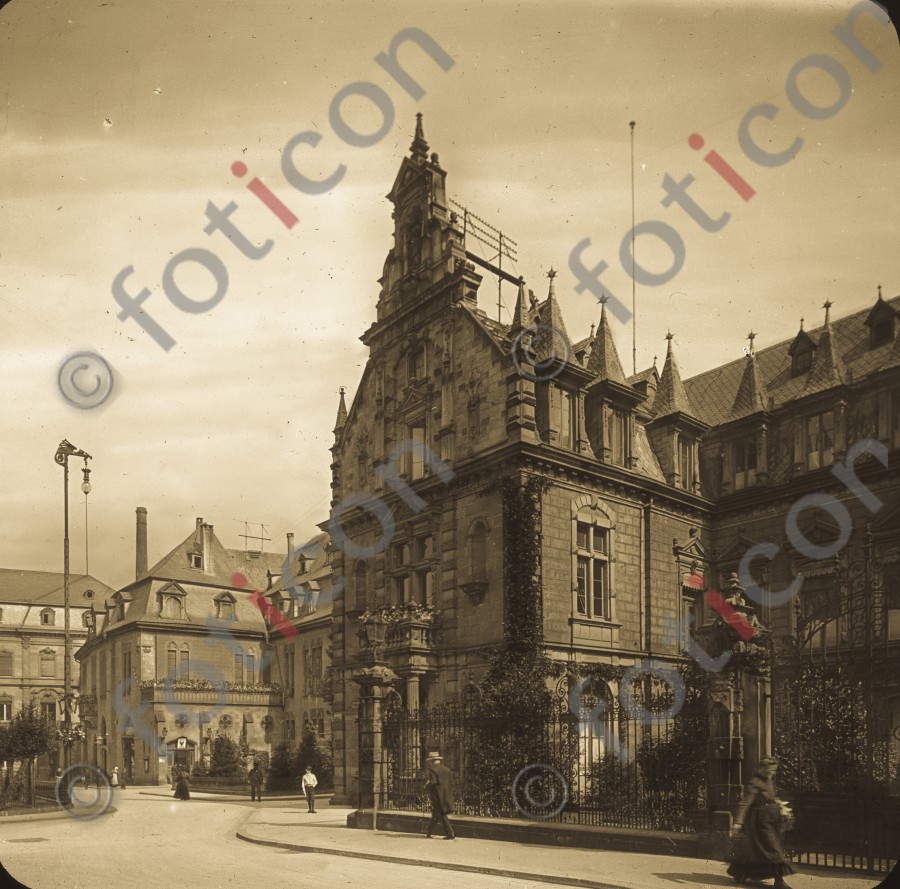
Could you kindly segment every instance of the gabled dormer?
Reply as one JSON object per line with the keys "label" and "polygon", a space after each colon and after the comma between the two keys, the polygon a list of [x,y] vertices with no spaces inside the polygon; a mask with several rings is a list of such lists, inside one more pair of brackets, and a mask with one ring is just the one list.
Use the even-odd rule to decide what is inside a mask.
{"label": "gabled dormer", "polygon": [[673,351],[672,344],[673,334],[667,333],[667,355],[654,402],[652,419],[647,423],[647,431],[663,472],[669,484],[693,493],[700,493],[699,460],[699,441],[710,426],[696,416],[683,385]]}
{"label": "gabled dormer", "polygon": [[750,342],[742,375],[726,425],[722,432],[722,490],[724,494],[744,489],[765,481],[767,476],[768,392],[752,345],[756,335],[752,332],[747,336]]}
{"label": "gabled dormer", "polygon": [[535,418],[539,436],[544,442],[573,451],[582,451],[589,447],[584,428],[584,399],[583,388],[589,380],[589,375],[577,359],[565,326],[555,292],[554,279],[557,273],[552,267],[548,272],[549,283],[547,299],[533,310],[532,335],[523,339],[523,350],[527,358],[527,364],[522,364],[521,369],[535,381]]}
{"label": "gabled dormer", "polygon": [[633,469],[636,462],[634,454],[634,409],[644,399],[644,395],[628,384],[615,345],[605,306],[607,298],[604,294],[601,298],[601,318],[588,346],[586,366],[593,379],[589,386],[585,400],[585,419],[587,435],[595,456],[603,462]]}
{"label": "gabled dormer", "polygon": [[804,318],[800,319],[800,329],[788,349],[788,353],[791,358],[791,376],[796,377],[808,372],[811,366],[813,355],[818,345],[804,329]]}
{"label": "gabled dormer", "polygon": [[896,334],[897,324],[897,311],[882,299],[881,285],[878,285],[878,299],[869,313],[864,323],[869,329],[869,350],[893,343]]}
{"label": "gabled dormer", "polygon": [[233,594],[227,591],[223,591],[216,595],[213,600],[216,612],[216,619],[219,621],[231,621],[236,618],[235,609],[236,598]]}

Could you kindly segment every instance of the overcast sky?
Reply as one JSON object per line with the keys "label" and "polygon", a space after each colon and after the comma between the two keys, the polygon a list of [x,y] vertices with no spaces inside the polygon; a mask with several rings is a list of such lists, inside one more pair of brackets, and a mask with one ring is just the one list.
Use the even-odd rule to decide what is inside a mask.
{"label": "overcast sky", "polygon": [[[664,355],[669,326],[685,377],[740,356],[752,327],[758,349],[821,323],[826,298],[838,317],[872,304],[879,282],[888,297],[899,293],[900,55],[895,31],[863,15],[856,33],[883,66],[873,74],[830,33],[846,19],[851,2],[490,2],[192,2],[149,0],[14,2],[0,10],[0,376],[3,398],[0,566],[48,570],[62,569],[62,471],[52,459],[62,437],[94,455],[90,512],[91,572],[115,587],[133,579],[135,506],[148,507],[151,563],[189,534],[198,515],[213,523],[225,546],[243,547],[244,522],[263,523],[280,551],[287,530],[308,536],[328,513],[330,444],[340,385],[354,392],[367,356],[358,337],[374,318],[378,283],[393,229],[386,194],[412,138],[416,111],[423,111],[426,137],[448,173],[448,193],[519,243],[517,271],[541,297],[552,265],[570,336],[583,337],[600,314],[594,297],[576,291],[568,256],[579,240],[591,238],[584,264],[610,263],[603,283],[630,304],[631,279],[619,261],[619,243],[631,228],[629,121],[635,119],[635,218],[672,224],[685,243],[685,266],[665,285],[637,287],[638,367]],[[229,292],[210,312],[189,315],[166,299],[160,279],[169,257],[192,246],[213,250],[228,267]],[[335,92],[356,81],[373,81],[389,94],[397,116],[387,136],[369,147],[349,147],[334,134],[327,113]],[[815,53],[836,58],[853,82],[849,101],[827,120],[802,116],[785,97],[786,77],[794,64]],[[55,382],[64,357],[83,348],[100,352],[115,370],[115,394],[100,408],[81,412],[63,401]],[[373,60],[399,30],[422,27],[456,62],[447,73],[410,46],[400,56],[427,93],[416,102]],[[294,133],[320,132],[320,145],[298,149],[298,163],[309,176],[323,176],[343,162],[346,176],[328,195],[304,195],[286,182],[280,167],[281,150]],[[145,308],[177,342],[167,353],[132,319],[118,320],[110,283],[125,266],[135,266],[128,291],[152,290]],[[738,146],[738,125],[748,109],[765,102],[779,106],[777,118],[753,124],[761,146],[775,152],[802,136],[798,156],[778,168],[753,164]],[[220,233],[204,234],[206,202],[239,204],[232,221],[255,243],[275,242],[267,256],[248,260]],[[664,175],[697,177],[689,192],[710,217],[732,214],[720,231],[707,233],[678,206],[662,208]],[[290,232],[244,188],[252,174],[261,177],[301,220]],[[72,479],[72,568],[84,571],[84,511],[79,472]],[[807,70],[798,82],[809,102],[825,107],[838,99],[838,86],[821,71]],[[702,159],[714,148],[757,192],[745,202]],[[363,132],[380,124],[371,106],[353,99],[343,105],[347,121]],[[643,238],[637,256],[658,273],[671,255]],[[615,324],[622,364],[631,369],[631,324]],[[200,297],[212,294],[208,277],[184,275],[183,286]],[[486,276],[479,305],[496,314],[496,283]],[[242,182],[229,169],[238,158],[250,169]],[[695,131],[707,141],[701,153],[686,142]]]}

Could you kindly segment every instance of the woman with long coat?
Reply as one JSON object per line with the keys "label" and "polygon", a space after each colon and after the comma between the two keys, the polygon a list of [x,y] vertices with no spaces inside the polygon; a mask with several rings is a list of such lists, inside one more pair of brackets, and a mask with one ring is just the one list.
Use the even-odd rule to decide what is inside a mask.
{"label": "woman with long coat", "polygon": [[180,800],[189,800],[190,798],[187,776],[184,770],[181,766],[175,766],[174,775],[176,787],[174,797]]}
{"label": "woman with long coat", "polygon": [[774,876],[776,889],[790,889],[784,880],[784,875],[796,873],[784,854],[779,827],[781,815],[781,809],[775,793],[774,778],[778,768],[778,761],[772,757],[761,760],[758,768],[746,790],[737,814],[734,826],[735,834],[743,827],[744,839],[727,871],[739,885],[748,880],[762,880]]}

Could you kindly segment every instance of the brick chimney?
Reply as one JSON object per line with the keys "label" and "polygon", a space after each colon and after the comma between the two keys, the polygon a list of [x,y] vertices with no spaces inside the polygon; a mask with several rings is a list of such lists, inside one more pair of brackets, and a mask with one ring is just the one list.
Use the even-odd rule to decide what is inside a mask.
{"label": "brick chimney", "polygon": [[143,507],[136,507],[136,566],[135,579],[139,580],[147,575],[148,569],[148,548],[147,525],[147,509]]}
{"label": "brick chimney", "polygon": [[288,532],[286,536],[287,536],[287,553],[289,557],[293,550],[294,535],[293,532]]}
{"label": "brick chimney", "polygon": [[203,570],[205,574],[210,575],[214,574],[213,565],[212,547],[213,525],[207,523],[203,523],[202,519],[198,519],[199,525],[201,531],[203,562]]}

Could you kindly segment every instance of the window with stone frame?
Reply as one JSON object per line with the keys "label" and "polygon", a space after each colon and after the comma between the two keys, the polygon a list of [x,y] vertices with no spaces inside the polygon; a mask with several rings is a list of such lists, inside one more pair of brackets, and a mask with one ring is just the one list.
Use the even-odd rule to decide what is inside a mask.
{"label": "window with stone frame", "polygon": [[425,448],[426,444],[426,426],[424,418],[408,426],[408,434],[409,444],[404,455],[406,463],[406,472],[410,480],[416,480],[424,478],[426,474]]}
{"label": "window with stone frame", "polygon": [[879,430],[881,439],[886,442],[891,450],[900,449],[900,386],[891,390],[884,395],[884,404],[883,419],[879,424],[883,423],[884,431]]}
{"label": "window with stone frame", "polygon": [[413,349],[409,356],[408,363],[408,376],[411,382],[413,380],[420,382],[424,380],[426,375],[426,354],[424,346],[420,346]]}
{"label": "window with stone frame", "polygon": [[13,703],[11,698],[0,699],[0,722],[9,722],[12,718],[12,709]]}
{"label": "window with stone frame", "polygon": [[58,709],[57,702],[52,700],[43,700],[40,704],[40,712],[41,716],[45,721],[52,722],[56,722]]}
{"label": "window with stone frame", "polygon": [[833,573],[824,573],[804,577],[799,595],[801,618],[803,625],[802,641],[806,649],[813,652],[820,651],[850,642],[850,614],[837,576]]}
{"label": "window with stone frame", "polygon": [[575,609],[577,615],[589,618],[606,620],[610,618],[609,529],[581,521],[576,521],[576,567],[575,590],[576,598]]}
{"label": "window with stone frame", "polygon": [[166,677],[170,682],[177,676],[177,648],[176,643],[170,642],[167,646]]}
{"label": "window with stone frame", "polygon": [[51,608],[44,608],[40,614],[40,620],[42,625],[47,626],[51,626],[55,625],[55,611]]}
{"label": "window with stone frame", "polygon": [[757,437],[755,433],[750,433],[731,443],[732,457],[734,491],[738,491],[751,486],[755,483],[758,462]]}
{"label": "window with stone frame", "polygon": [[48,649],[40,652],[40,674],[41,678],[55,678],[57,673],[56,658],[56,652]]}
{"label": "window with stone frame", "polygon": [[190,651],[187,643],[182,643],[179,650],[178,673],[179,678],[190,678]]}
{"label": "window with stone frame", "polygon": [[0,651],[0,677],[13,677],[13,653],[10,651]]}
{"label": "window with stone frame", "polygon": [[684,490],[693,491],[696,480],[695,466],[697,441],[680,434],[678,440],[678,466],[680,485]]}
{"label": "window with stone frame", "polygon": [[555,383],[550,383],[550,428],[556,431],[556,444],[562,447],[571,449],[574,445],[575,438],[574,425],[573,394],[564,388]]}
{"label": "window with stone frame", "polygon": [[806,466],[809,471],[832,465],[834,450],[834,412],[830,410],[806,418],[804,425],[806,452]]}
{"label": "window with stone frame", "polygon": [[627,466],[630,455],[629,412],[619,408],[610,408],[608,415],[608,437],[610,452],[610,463],[622,466]]}

